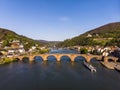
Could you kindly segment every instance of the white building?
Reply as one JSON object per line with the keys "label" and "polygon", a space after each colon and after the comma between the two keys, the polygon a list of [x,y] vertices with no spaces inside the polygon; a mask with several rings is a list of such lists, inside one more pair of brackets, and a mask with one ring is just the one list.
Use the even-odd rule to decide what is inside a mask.
{"label": "white building", "polygon": [[105,53],[104,51],[102,55],[104,56],[108,56],[109,54],[109,53],[105,51]]}
{"label": "white building", "polygon": [[31,49],[34,50],[36,49],[36,46],[32,46]]}
{"label": "white building", "polygon": [[16,51],[13,49],[9,50],[8,49],[8,53],[14,53]]}
{"label": "white building", "polygon": [[88,34],[87,37],[92,37],[92,35],[90,34]]}
{"label": "white building", "polygon": [[20,48],[18,49],[19,53],[24,54],[25,53],[25,49],[24,48]]}
{"label": "white building", "polygon": [[24,48],[24,45],[20,44],[22,45],[19,45],[19,48]]}

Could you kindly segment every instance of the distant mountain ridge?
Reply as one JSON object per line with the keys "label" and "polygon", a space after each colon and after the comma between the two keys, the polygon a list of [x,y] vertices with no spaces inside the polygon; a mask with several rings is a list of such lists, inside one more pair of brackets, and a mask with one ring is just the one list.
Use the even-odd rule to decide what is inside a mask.
{"label": "distant mountain ridge", "polygon": [[53,47],[53,46],[58,44],[59,43],[63,41],[53,41],[41,40],[36,40],[43,44],[49,46]]}
{"label": "distant mountain ridge", "polygon": [[89,31],[73,38],[71,39],[64,40],[64,41],[58,44],[58,46],[63,47],[71,46],[80,45],[84,46],[87,45],[99,45],[103,46],[108,45],[115,45],[120,46],[120,22],[116,22],[114,23],[110,23],[99,27],[95,29]]}

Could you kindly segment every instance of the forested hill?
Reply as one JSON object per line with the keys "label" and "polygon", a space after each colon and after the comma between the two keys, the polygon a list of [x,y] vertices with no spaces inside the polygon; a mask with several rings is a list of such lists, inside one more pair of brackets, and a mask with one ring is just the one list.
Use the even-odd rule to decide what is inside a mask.
{"label": "forested hill", "polygon": [[58,44],[58,46],[63,47],[71,46],[80,45],[84,46],[87,45],[91,45],[89,46],[94,45],[108,46],[115,45],[120,46],[120,22],[116,22],[114,23],[106,24],[106,25],[99,27],[95,29],[89,31],[85,33],[71,39],[68,39]]}
{"label": "forested hill", "polygon": [[5,41],[10,42],[14,40],[18,40],[22,43],[25,44],[27,42],[29,46],[31,46],[35,44],[37,44],[41,45],[41,43],[37,41],[34,40],[22,35],[18,35],[18,34],[10,30],[6,29],[0,28],[0,41],[4,40]]}
{"label": "forested hill", "polygon": [[115,22],[117,23],[113,23],[107,24],[103,26],[97,28],[93,30],[91,30],[85,33],[85,35],[88,34],[93,34],[91,35],[97,34],[101,35],[105,33],[110,33],[108,34],[113,33],[120,33],[120,22]]}

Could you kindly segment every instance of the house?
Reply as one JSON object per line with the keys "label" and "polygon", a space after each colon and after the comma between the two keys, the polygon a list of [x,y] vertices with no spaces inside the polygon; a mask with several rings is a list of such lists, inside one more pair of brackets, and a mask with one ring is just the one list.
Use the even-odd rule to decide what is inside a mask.
{"label": "house", "polygon": [[20,43],[20,41],[18,40],[13,40],[12,43]]}
{"label": "house", "polygon": [[8,54],[7,57],[13,57],[13,54]]}
{"label": "house", "polygon": [[0,40],[0,47],[2,47],[3,41],[4,40]]}
{"label": "house", "polygon": [[34,50],[36,49],[36,46],[32,46],[31,49]]}
{"label": "house", "polygon": [[88,34],[87,37],[92,37],[92,35],[90,34]]}
{"label": "house", "polygon": [[19,48],[18,50],[20,54],[25,54],[25,49],[23,48]]}
{"label": "house", "polygon": [[12,40],[14,41],[10,42],[11,44],[11,48],[19,48],[20,46],[20,41],[18,40]]}
{"label": "house", "polygon": [[16,51],[14,49],[10,49],[9,51],[8,49],[8,53],[14,53]]}
{"label": "house", "polygon": [[19,48],[24,48],[24,46],[25,45],[21,44],[20,43]]}
{"label": "house", "polygon": [[11,46],[11,48],[19,48],[19,44],[17,43],[12,43]]}
{"label": "house", "polygon": [[4,54],[2,55],[7,55],[7,51],[5,50],[0,50],[0,53]]}
{"label": "house", "polygon": [[110,54],[106,51],[105,50],[102,54],[102,56],[108,56]]}
{"label": "house", "polygon": [[47,47],[42,46],[44,47],[40,47],[41,50],[45,49]]}

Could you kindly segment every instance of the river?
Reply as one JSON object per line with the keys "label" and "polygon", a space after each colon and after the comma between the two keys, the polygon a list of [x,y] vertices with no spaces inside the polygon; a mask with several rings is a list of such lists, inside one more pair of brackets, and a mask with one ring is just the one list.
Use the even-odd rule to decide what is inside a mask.
{"label": "river", "polygon": [[[92,65],[96,67],[97,71],[96,73],[91,72],[86,68],[85,68],[83,64],[82,59],[78,58],[77,58],[75,62],[70,62],[68,57],[63,57],[61,62],[56,62],[54,57],[49,57],[47,62],[43,62],[39,59],[36,59],[36,63],[30,63],[17,62],[9,64],[4,65],[0,65],[0,90],[120,90],[120,72],[114,70],[110,70],[102,66],[99,61],[93,60],[91,61]],[[49,53],[77,53],[77,52],[65,50],[57,51],[56,49]]]}

